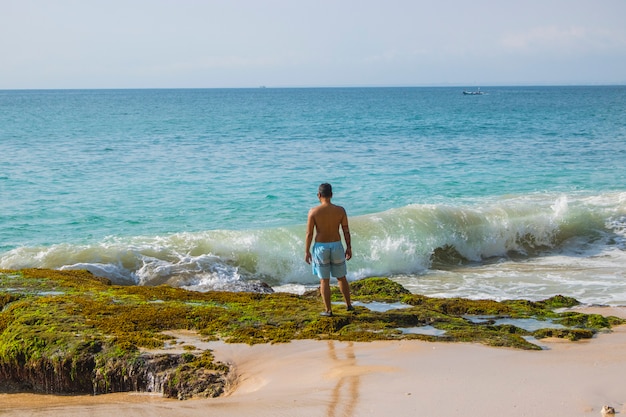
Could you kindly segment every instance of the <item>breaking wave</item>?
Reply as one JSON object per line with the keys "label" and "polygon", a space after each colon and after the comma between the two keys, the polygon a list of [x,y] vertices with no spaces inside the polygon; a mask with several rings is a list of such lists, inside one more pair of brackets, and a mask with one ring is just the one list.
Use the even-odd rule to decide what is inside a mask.
{"label": "breaking wave", "polygon": [[[349,263],[349,280],[380,275],[420,274],[433,269],[443,269],[501,258],[514,259],[545,256],[566,246],[571,253],[600,253],[608,248],[626,250],[626,193],[607,193],[598,195],[577,195],[533,194],[478,201],[472,204],[456,205],[443,204],[411,205],[378,213],[353,217],[351,223],[354,257]],[[317,281],[304,261],[304,224],[270,229],[252,230],[217,230],[179,233],[163,236],[109,237],[99,242],[83,245],[63,243],[43,247],[20,247],[0,255],[0,269],[36,268],[85,269],[119,284],[148,285],[168,284],[201,291],[216,289],[263,291],[263,282],[273,286],[291,285],[314,285]]]}

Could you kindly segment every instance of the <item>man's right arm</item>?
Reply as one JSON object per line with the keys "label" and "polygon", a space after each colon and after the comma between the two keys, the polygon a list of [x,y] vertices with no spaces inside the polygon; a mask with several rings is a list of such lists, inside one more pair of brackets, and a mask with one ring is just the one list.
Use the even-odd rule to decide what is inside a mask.
{"label": "man's right arm", "polygon": [[314,226],[315,222],[314,224],[313,210],[310,210],[308,216],[306,229],[305,244],[305,260],[309,265],[311,262],[311,258],[312,258],[310,250],[313,238]]}

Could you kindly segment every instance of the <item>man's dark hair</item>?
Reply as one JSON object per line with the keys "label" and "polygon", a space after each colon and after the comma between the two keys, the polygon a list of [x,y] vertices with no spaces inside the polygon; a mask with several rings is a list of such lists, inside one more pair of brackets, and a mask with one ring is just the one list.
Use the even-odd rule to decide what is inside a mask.
{"label": "man's dark hair", "polygon": [[331,184],[327,183],[323,183],[319,186],[319,190],[318,190],[320,197],[324,197],[327,198],[332,197],[332,188]]}

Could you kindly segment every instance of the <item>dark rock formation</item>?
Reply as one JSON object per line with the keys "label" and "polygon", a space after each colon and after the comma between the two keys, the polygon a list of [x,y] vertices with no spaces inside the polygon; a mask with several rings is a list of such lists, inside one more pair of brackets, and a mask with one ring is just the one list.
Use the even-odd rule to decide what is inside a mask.
{"label": "dark rock formation", "polygon": [[54,362],[47,360],[40,360],[25,364],[16,363],[12,366],[4,363],[0,367],[0,392],[11,392],[62,393],[71,394],[100,394],[129,391],[162,393],[165,397],[183,399],[194,397],[216,397],[222,394],[226,385],[229,368],[225,364],[214,363],[208,367],[198,361],[199,357],[189,354],[144,354],[132,359],[109,359],[105,364],[98,364],[94,357],[73,358]]}

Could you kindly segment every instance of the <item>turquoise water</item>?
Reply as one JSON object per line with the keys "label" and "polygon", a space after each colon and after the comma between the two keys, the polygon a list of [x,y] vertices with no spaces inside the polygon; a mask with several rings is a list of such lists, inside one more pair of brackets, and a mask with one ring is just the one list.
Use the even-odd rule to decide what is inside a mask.
{"label": "turquoise water", "polygon": [[590,302],[626,304],[626,255],[626,87],[487,87],[483,96],[465,96],[457,88],[402,88],[0,91],[0,267],[86,268],[122,283],[156,284],[164,282],[193,289],[243,288],[260,279],[280,290],[299,291],[317,283],[303,260],[304,223],[320,182],[333,183],[336,203],[344,206],[351,218],[355,253],[349,264],[350,280],[372,275],[390,275],[413,291],[431,295],[501,298],[540,297],[563,293]]}

